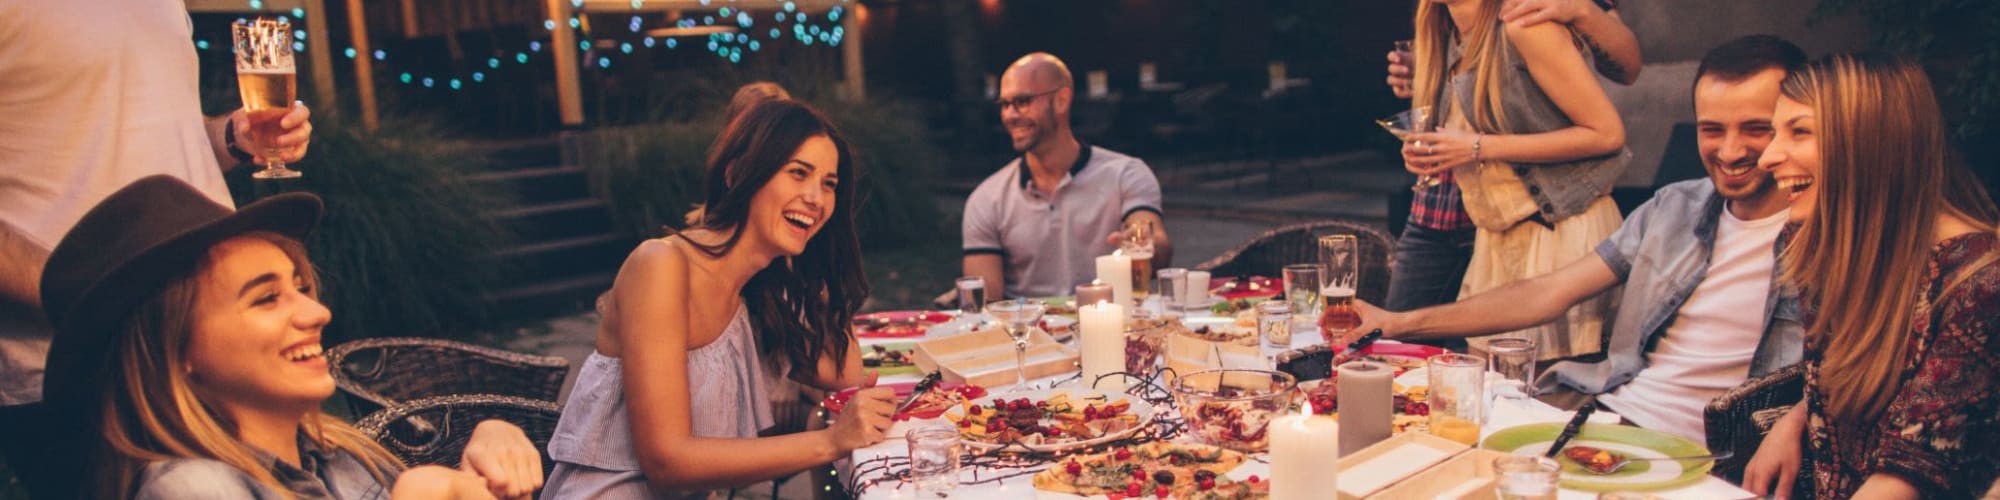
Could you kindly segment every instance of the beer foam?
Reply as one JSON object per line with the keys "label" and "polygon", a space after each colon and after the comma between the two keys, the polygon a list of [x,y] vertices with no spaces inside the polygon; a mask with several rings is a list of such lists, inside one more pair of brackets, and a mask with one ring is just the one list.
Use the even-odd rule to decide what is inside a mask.
{"label": "beer foam", "polygon": [[1328,297],[1353,297],[1356,293],[1354,288],[1337,286],[1326,286],[1321,288],[1321,295]]}
{"label": "beer foam", "polygon": [[281,69],[273,68],[243,68],[236,71],[239,74],[277,75],[296,75],[296,68],[285,68]]}

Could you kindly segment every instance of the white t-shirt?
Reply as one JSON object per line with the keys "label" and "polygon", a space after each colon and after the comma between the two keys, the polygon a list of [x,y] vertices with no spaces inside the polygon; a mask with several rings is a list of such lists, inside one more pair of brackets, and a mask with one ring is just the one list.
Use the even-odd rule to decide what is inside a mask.
{"label": "white t-shirt", "polygon": [[[0,0],[0,217],[46,248],[53,248],[82,215],[105,197],[141,177],[163,173],[188,181],[219,203],[234,206],[205,130],[198,89],[198,58],[192,45],[192,27],[183,0],[76,1],[72,0]],[[0,303],[0,406],[40,401],[41,377],[51,331],[48,326],[20,304]]]}
{"label": "white t-shirt", "polygon": [[1601,403],[1637,425],[1705,443],[1704,408],[1711,400],[1745,381],[1764,329],[1765,310],[1775,262],[1774,243],[1786,220],[1785,212],[1754,221],[1742,221],[1725,209],[1720,218],[1707,275],[1682,305],[1653,350],[1647,354],[1647,365],[1629,382],[1598,398]]}

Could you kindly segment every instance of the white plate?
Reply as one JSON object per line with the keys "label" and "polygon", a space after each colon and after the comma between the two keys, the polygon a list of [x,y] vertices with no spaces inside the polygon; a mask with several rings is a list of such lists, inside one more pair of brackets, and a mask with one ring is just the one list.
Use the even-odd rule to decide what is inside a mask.
{"label": "white plate", "polygon": [[[1150,425],[1153,415],[1151,404],[1128,394],[1077,388],[1066,388],[1008,393],[993,393],[972,403],[977,404],[985,403],[997,398],[1009,400],[1024,398],[1034,401],[1047,400],[1060,391],[1068,393],[1073,401],[1082,401],[1087,405],[1096,397],[1101,396],[1105,404],[1126,400],[1130,406],[1129,413],[1138,417],[1138,425],[1089,440],[1075,441],[1054,444],[1020,445],[1032,451],[1041,452],[1063,451],[1121,439],[1135,433],[1144,426]],[[994,450],[1009,446],[966,439],[961,439],[970,449],[982,452]],[[946,421],[964,417],[965,405],[958,405],[945,412]]]}

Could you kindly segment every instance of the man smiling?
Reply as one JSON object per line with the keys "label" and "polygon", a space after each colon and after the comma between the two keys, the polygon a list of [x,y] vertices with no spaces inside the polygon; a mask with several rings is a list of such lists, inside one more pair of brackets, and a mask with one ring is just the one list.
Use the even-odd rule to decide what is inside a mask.
{"label": "man smiling", "polygon": [[1360,303],[1365,324],[1354,332],[1383,328],[1391,338],[1412,339],[1462,337],[1521,328],[1554,319],[1571,304],[1624,284],[1621,304],[1608,335],[1605,361],[1558,363],[1538,381],[1544,400],[1563,407],[1579,404],[1582,394],[1597,394],[1600,403],[1638,425],[1705,442],[1703,408],[1710,400],[1745,381],[1798,362],[1802,354],[1802,330],[1794,314],[1778,307],[1780,289],[1773,286],[1776,241],[1785,223],[1787,203],[1768,173],[1754,167],[1772,134],[1771,114],[1784,76],[1805,62],[1798,47],[1774,37],[1759,35],[1735,39],[1709,52],[1700,63],[1693,90],[1700,154],[1709,177],[1670,184],[1630,215],[1619,230],[1591,255],[1549,274],[1521,281],[1452,304],[1394,314]]}

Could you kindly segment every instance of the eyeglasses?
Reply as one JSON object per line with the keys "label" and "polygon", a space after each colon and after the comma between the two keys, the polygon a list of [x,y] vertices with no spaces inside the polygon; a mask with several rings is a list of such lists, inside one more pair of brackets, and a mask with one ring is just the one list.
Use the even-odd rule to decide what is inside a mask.
{"label": "eyeglasses", "polygon": [[1037,98],[1055,93],[1063,89],[1059,87],[1040,93],[1015,96],[1017,97],[999,99],[994,102],[995,106],[999,108],[1003,112],[1011,108],[1019,110],[1034,102]]}

